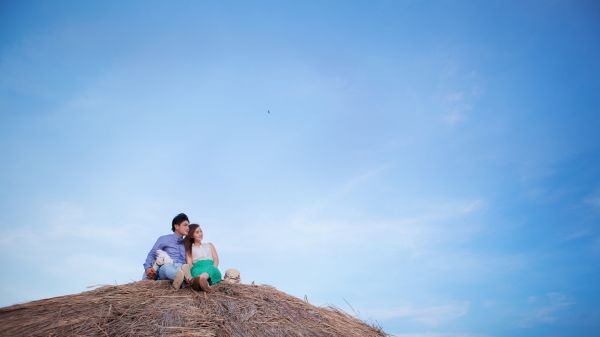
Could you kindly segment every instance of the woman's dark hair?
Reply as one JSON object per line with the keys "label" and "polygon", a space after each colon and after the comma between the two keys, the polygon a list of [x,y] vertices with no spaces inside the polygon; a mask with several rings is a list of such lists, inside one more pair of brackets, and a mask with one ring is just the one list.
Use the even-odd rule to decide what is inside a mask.
{"label": "woman's dark hair", "polygon": [[175,232],[175,225],[179,225],[180,224],[184,221],[188,221],[189,223],[189,220],[186,214],[182,213],[179,214],[173,218],[172,223],[172,231]]}
{"label": "woman's dark hair", "polygon": [[191,255],[192,251],[192,246],[194,243],[194,237],[193,237],[195,232],[200,226],[197,224],[191,224],[189,227],[189,231],[183,241],[185,249],[186,255],[186,256]]}

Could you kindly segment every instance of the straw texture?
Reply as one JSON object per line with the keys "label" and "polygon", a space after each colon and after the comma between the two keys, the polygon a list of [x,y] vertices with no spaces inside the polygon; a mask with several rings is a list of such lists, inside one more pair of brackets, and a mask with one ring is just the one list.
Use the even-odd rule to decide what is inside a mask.
{"label": "straw texture", "polygon": [[333,307],[318,307],[265,285],[251,285],[218,283],[210,293],[196,292],[188,288],[177,291],[171,289],[167,281],[140,281],[123,285],[107,286],[78,294],[52,298],[0,308],[0,336],[162,336],[231,337],[254,336],[338,336],[353,337],[388,336],[380,328],[369,325]]}

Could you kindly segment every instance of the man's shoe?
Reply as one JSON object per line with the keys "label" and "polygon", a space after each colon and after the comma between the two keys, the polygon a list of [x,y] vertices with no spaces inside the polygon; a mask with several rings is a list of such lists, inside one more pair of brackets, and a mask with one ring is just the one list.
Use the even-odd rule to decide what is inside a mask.
{"label": "man's shoe", "polygon": [[182,270],[178,270],[180,271],[177,271],[175,278],[173,281],[172,285],[175,290],[181,289],[180,288],[184,279],[184,273]]}
{"label": "man's shoe", "polygon": [[191,269],[191,265],[187,264],[184,264],[181,268],[182,273],[183,271],[185,281],[189,284],[191,284],[192,280]]}

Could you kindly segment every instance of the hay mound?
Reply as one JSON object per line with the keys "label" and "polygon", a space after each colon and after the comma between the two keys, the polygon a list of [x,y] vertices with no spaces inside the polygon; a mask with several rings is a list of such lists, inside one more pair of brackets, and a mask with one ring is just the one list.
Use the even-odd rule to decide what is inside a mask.
{"label": "hay mound", "polygon": [[387,336],[380,328],[371,326],[335,308],[320,308],[268,286],[218,283],[212,293],[196,292],[190,289],[172,290],[166,281],[141,281],[117,286],[107,286],[78,294],[52,298],[0,308],[0,336],[195,336],[199,337],[268,336]]}

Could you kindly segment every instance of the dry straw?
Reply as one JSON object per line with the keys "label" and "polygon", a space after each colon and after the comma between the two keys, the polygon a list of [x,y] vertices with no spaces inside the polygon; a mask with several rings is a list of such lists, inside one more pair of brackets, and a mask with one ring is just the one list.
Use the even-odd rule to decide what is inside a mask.
{"label": "dry straw", "polygon": [[196,292],[190,289],[172,290],[167,281],[141,281],[117,286],[107,286],[83,293],[47,299],[0,308],[0,336],[194,336],[198,337],[279,336],[335,336],[356,337],[387,336],[380,328],[369,325],[334,307],[318,307],[265,285],[217,284],[212,293]]}

